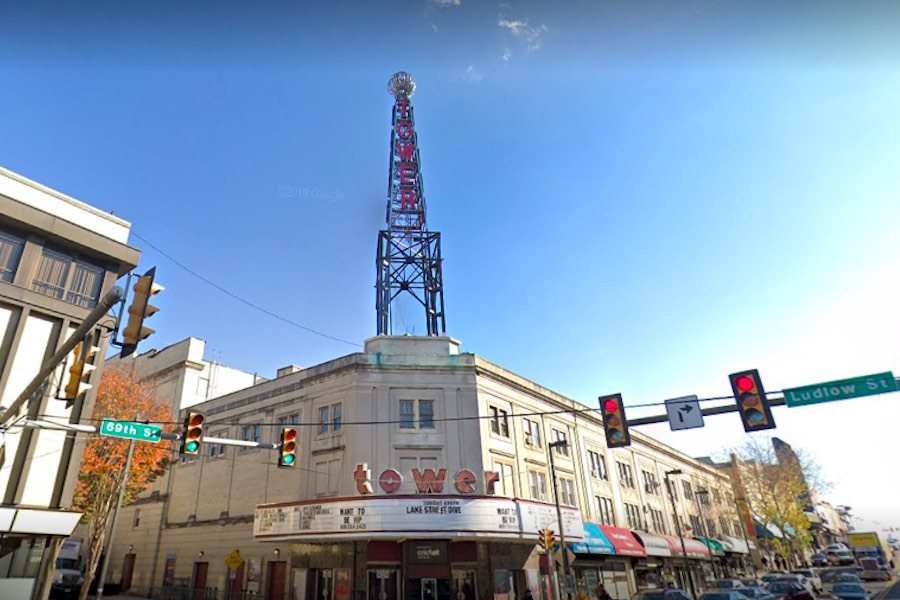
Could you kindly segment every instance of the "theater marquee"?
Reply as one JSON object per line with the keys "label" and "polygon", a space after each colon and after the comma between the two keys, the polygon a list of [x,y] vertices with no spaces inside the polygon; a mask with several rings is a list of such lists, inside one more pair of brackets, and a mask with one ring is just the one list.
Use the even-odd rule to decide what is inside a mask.
{"label": "theater marquee", "polygon": [[[558,529],[556,511],[553,505],[508,498],[430,495],[425,497],[419,496],[363,497],[257,506],[254,519],[254,536],[259,539],[309,539],[332,541],[344,539],[389,539],[401,535],[411,534],[417,537],[474,537],[537,540],[537,532],[542,528]],[[563,507],[562,511],[567,539],[580,540],[584,535],[580,510]]]}

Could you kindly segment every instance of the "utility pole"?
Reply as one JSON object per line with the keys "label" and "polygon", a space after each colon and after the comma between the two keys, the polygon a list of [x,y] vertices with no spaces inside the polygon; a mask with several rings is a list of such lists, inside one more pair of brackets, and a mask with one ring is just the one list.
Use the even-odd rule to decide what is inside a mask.
{"label": "utility pole", "polygon": [[572,600],[572,595],[568,585],[570,577],[570,566],[568,556],[568,550],[566,546],[564,529],[555,471],[554,450],[558,448],[564,448],[568,446],[568,441],[563,439],[553,442],[548,445],[548,451],[550,460],[551,474],[551,478],[553,486],[554,500],[556,508],[558,524],[560,535],[560,550],[563,560],[563,567],[566,580],[566,595],[568,600]]}
{"label": "utility pole", "polygon": [[687,556],[683,533],[681,528],[680,521],[675,503],[674,492],[670,476],[677,476],[682,474],[681,469],[676,469],[665,472],[665,479],[673,512],[676,528],[681,544],[683,559],[685,564],[685,568],[692,597],[696,600],[697,596]]}
{"label": "utility pole", "polygon": [[[708,540],[710,540],[711,532],[707,524],[707,520],[704,516],[702,508],[702,504],[708,504],[709,500],[709,491],[703,488],[699,488],[695,494],[695,500],[697,504],[698,515],[698,519],[701,525],[701,529],[704,533],[704,537]],[[715,564],[712,551],[712,542],[710,541],[706,544],[709,548],[710,552],[710,565],[714,576],[718,577],[715,568]],[[701,495],[705,501],[706,502],[701,502]]]}
{"label": "utility pole", "polygon": [[119,509],[123,501],[129,479],[132,462],[135,440],[130,440],[124,471],[123,479],[116,504],[114,508],[113,520],[107,540],[103,563],[97,588],[96,600],[102,600],[106,576],[111,557],[110,554],[116,530],[119,514]]}

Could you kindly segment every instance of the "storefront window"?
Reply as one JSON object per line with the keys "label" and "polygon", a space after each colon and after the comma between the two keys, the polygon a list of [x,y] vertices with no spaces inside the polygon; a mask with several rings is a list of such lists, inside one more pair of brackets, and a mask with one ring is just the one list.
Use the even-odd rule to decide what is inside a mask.
{"label": "storefront window", "polygon": [[399,600],[399,570],[395,568],[377,568],[368,570],[368,600]]}
{"label": "storefront window", "polygon": [[472,569],[453,569],[452,574],[452,596],[453,600],[477,600],[476,575],[476,570]]}

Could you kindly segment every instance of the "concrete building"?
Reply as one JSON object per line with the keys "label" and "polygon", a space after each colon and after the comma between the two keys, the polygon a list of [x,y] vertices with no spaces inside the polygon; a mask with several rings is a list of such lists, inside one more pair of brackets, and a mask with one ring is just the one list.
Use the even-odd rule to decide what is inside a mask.
{"label": "concrete building", "polygon": [[[560,535],[553,498],[555,472],[566,536],[579,589],[593,597],[601,580],[616,598],[629,597],[634,591],[684,577],[689,566],[696,585],[715,575],[734,573],[748,549],[740,536],[728,475],[634,430],[630,448],[607,449],[601,421],[595,411],[473,354],[461,353],[458,341],[444,337],[379,337],[367,340],[364,351],[307,368],[282,368],[277,378],[193,406],[206,415],[205,435],[277,443],[285,426],[299,430],[299,455],[294,467],[277,467],[279,451],[205,443],[201,456],[174,463],[162,489],[154,488],[124,510],[111,555],[110,582],[128,579],[132,593],[157,595],[161,587],[251,591],[272,599],[431,598],[435,600],[518,597],[528,587],[536,600],[547,596],[547,558],[536,549],[539,529],[550,528]],[[677,469],[683,473],[672,477],[676,515],[685,532],[685,563],[665,485],[667,472]],[[567,447],[550,451],[548,443],[566,439]]]}
{"label": "concrete building", "polygon": [[[0,404],[8,408],[37,374],[43,364],[122,276],[137,264],[140,252],[128,245],[130,223],[0,167]],[[83,447],[75,442],[75,433],[15,427],[5,431],[2,438],[3,465],[0,472],[0,598],[28,598],[41,592],[36,584],[50,568],[53,544],[71,533],[81,514],[69,511]],[[74,423],[90,417],[94,400],[94,391],[70,407],[55,398],[59,377],[22,407],[19,416],[33,418],[39,416]],[[105,352],[111,324],[109,319],[100,322],[101,353]],[[92,384],[100,380],[100,368],[92,374]]]}

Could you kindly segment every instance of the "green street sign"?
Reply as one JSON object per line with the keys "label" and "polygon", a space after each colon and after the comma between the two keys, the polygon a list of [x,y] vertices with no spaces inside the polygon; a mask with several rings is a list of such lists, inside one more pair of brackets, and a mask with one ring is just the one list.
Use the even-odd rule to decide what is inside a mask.
{"label": "green street sign", "polygon": [[834,381],[783,390],[785,400],[788,407],[794,407],[879,394],[897,391],[899,387],[891,371],[872,375]]}
{"label": "green street sign", "polygon": [[160,441],[162,428],[158,426],[148,425],[143,423],[105,419],[102,422],[99,433],[102,435],[127,439],[133,439],[139,441],[156,442]]}

